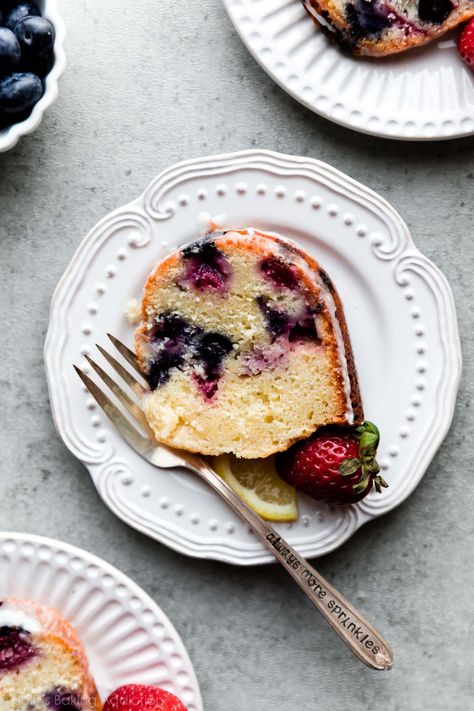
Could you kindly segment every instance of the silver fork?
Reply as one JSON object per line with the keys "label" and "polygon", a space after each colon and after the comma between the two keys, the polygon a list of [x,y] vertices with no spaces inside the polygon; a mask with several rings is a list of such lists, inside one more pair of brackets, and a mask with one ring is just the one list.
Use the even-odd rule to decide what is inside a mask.
{"label": "silver fork", "polygon": [[135,400],[90,357],[85,356],[89,364],[129,414],[136,427],[93,380],[78,367],[74,366],[83,383],[122,436],[135,451],[153,465],[162,468],[183,467],[194,472],[212,487],[228,504],[232,509],[251,529],[264,546],[269,550],[296,582],[327,621],[355,655],[370,668],[378,670],[389,670],[393,665],[393,656],[390,647],[383,638],[348,601],[281,537],[271,524],[259,517],[224,481],[203,458],[190,453],[172,449],[157,442],[148,424],[142,408],[137,401],[150,390],[145,382],[134,353],[126,346],[113,336],[108,334],[110,339],[121,355],[140,376],[140,381],[115,358],[98,344],[97,349],[135,396]]}

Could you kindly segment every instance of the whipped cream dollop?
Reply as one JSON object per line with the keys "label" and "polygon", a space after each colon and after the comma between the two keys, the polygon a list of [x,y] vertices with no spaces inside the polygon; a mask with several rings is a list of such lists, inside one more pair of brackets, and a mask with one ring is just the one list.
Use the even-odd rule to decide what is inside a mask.
{"label": "whipped cream dollop", "polygon": [[33,634],[41,632],[42,627],[38,620],[28,615],[23,611],[8,605],[2,605],[0,608],[0,627],[16,627],[21,628]]}

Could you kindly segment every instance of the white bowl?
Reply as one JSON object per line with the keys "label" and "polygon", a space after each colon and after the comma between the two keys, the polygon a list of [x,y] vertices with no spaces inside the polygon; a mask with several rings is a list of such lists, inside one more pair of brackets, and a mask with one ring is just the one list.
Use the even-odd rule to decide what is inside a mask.
{"label": "white bowl", "polygon": [[58,81],[65,68],[66,60],[64,49],[64,44],[66,33],[65,27],[58,11],[58,0],[37,0],[42,15],[52,23],[56,34],[54,47],[55,61],[53,66],[45,81],[45,90],[43,95],[33,108],[28,118],[15,124],[0,132],[0,152],[4,152],[12,148],[22,136],[33,132],[39,125],[46,110],[55,100],[58,94]]}

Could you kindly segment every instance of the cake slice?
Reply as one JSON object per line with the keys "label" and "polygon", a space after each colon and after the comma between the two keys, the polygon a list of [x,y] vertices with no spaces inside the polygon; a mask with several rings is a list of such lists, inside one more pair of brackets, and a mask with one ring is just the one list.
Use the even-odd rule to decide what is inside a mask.
{"label": "cake slice", "polygon": [[354,54],[361,55],[382,56],[404,51],[413,47],[423,45],[441,36],[451,29],[474,16],[474,0],[302,0],[304,6],[318,26],[344,49]]}
{"label": "cake slice", "polygon": [[29,600],[6,599],[0,602],[0,711],[100,711],[102,707],[96,688],[88,670],[88,663],[80,641],[73,627],[54,610]]}
{"label": "cake slice", "polygon": [[158,440],[171,446],[207,455],[230,453],[246,458],[265,457],[288,448],[292,443],[311,434],[321,424],[356,424],[364,420],[354,362],[341,302],[329,277],[316,261],[290,241],[280,236],[250,229],[240,229],[213,233],[171,254],[159,264],[147,280],[142,305],[142,321],[136,332],[136,354],[152,391],[144,400],[145,415]]}

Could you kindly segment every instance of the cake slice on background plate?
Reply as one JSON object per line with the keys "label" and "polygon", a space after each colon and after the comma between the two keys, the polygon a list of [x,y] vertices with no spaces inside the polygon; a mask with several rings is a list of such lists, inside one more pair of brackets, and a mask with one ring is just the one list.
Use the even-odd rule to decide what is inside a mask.
{"label": "cake slice on background plate", "polygon": [[357,55],[382,56],[397,53],[432,41],[442,36],[449,30],[474,17],[474,0],[302,0],[304,6],[318,26],[345,50]]}
{"label": "cake slice on background plate", "polygon": [[331,279],[315,260],[291,241],[276,234],[252,229],[234,229],[213,232],[172,253],[159,264],[147,280],[141,309],[142,321],[136,332],[136,350],[138,359],[152,391],[144,400],[145,414],[158,440],[171,446],[206,455],[229,453],[245,458],[262,458],[287,449],[293,443],[308,436],[322,425],[357,425],[363,421],[363,412],[353,355],[341,302]]}
{"label": "cake slice on background plate", "polygon": [[27,600],[5,599],[0,602],[0,711],[52,711],[58,710],[81,711],[99,711],[103,708],[90,673],[85,652],[74,628],[54,610],[35,602]]}

